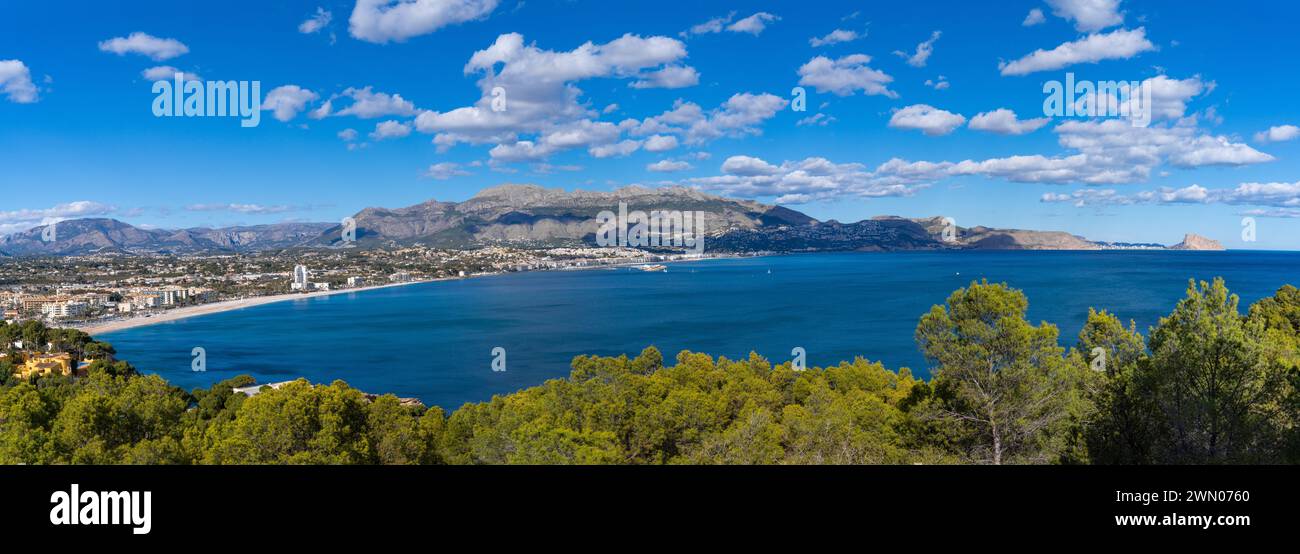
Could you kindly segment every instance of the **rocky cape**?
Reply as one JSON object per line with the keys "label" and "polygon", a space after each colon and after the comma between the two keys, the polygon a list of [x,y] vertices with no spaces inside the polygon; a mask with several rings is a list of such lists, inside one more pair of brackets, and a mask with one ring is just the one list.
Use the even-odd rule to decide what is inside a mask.
{"label": "rocky cape", "polygon": [[[628,187],[609,192],[551,189],[530,185],[504,185],[483,190],[465,202],[430,201],[403,208],[366,208],[354,215],[355,241],[345,239],[345,226],[327,223],[291,223],[211,229],[199,228],[176,230],[142,229],[114,219],[78,219],[56,223],[51,241],[44,226],[0,238],[0,255],[18,256],[108,254],[170,254],[268,251],[298,248],[393,248],[420,245],[439,248],[468,249],[495,246],[526,248],[595,246],[599,223],[596,216],[604,211],[618,212],[621,203],[630,211],[704,212],[705,252],[732,253],[761,252],[944,250],[1092,250],[1110,246],[1064,232],[951,226],[941,217],[911,219],[887,215],[853,223],[821,221],[784,207],[716,196],[685,187],[648,188]],[[1222,249],[1217,242],[1191,235],[1177,249]]]}

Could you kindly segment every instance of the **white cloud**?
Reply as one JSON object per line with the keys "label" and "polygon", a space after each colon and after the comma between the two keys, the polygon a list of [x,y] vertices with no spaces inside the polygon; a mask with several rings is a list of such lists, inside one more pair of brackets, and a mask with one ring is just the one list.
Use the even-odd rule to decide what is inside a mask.
{"label": "white cloud", "polygon": [[1120,0],[1046,0],[1048,5],[1053,9],[1053,14],[1065,19],[1074,21],[1077,30],[1083,32],[1094,32],[1110,27],[1122,24],[1125,16],[1119,10]]}
{"label": "white cloud", "polygon": [[1060,156],[1024,155],[957,162],[943,162],[891,160],[878,168],[875,176],[907,183],[936,181],[951,177],[980,176],[1024,183],[1064,184],[1079,183],[1094,185],[1135,183],[1147,180],[1154,169],[1165,164],[1186,169],[1211,165],[1238,166],[1270,162],[1273,157],[1224,137],[1205,134],[1188,125],[1154,125],[1145,128],[1134,127],[1124,120],[1110,119],[1094,121],[1066,121],[1055,128],[1060,145],[1074,153]]}
{"label": "white cloud", "polygon": [[1290,124],[1270,127],[1268,130],[1257,133],[1254,138],[1256,142],[1262,143],[1275,142],[1283,142],[1293,140],[1300,136],[1300,127]]}
{"label": "white cloud", "polygon": [[940,136],[949,134],[966,122],[966,117],[924,104],[916,104],[898,110],[892,115],[888,125],[892,128],[914,130],[919,130],[929,136]]}
{"label": "white cloud", "polygon": [[623,157],[630,155],[639,149],[642,145],[641,141],[628,139],[615,143],[593,146],[588,149],[589,154],[593,157],[598,158]]}
{"label": "white cloud", "polygon": [[655,135],[647,138],[644,145],[644,149],[649,152],[662,152],[672,150],[679,146],[678,140],[676,136],[668,135]]}
{"label": "white cloud", "polygon": [[689,163],[682,161],[661,160],[661,161],[647,165],[646,170],[654,172],[677,172],[691,169],[692,167]]}
{"label": "white cloud", "polygon": [[1050,118],[1040,118],[1024,120],[1019,120],[1014,111],[1007,109],[998,109],[993,111],[981,113],[971,118],[969,125],[971,129],[1006,135],[1021,135],[1036,131],[1050,122]]}
{"label": "white cloud", "polygon": [[757,36],[765,30],[767,24],[779,21],[781,17],[765,12],[759,12],[737,21],[726,27],[727,31],[747,33]]}
{"label": "white cloud", "polygon": [[462,169],[459,164],[451,162],[443,162],[429,166],[425,173],[425,176],[437,180],[447,180],[454,177],[471,175],[471,173]]}
{"label": "white cloud", "polygon": [[741,155],[729,157],[721,166],[722,171],[727,174],[748,177],[775,175],[781,172],[781,169],[759,158]]}
{"label": "white cloud", "polygon": [[864,54],[853,54],[833,60],[823,56],[817,56],[799,68],[800,85],[815,87],[818,92],[830,92],[839,96],[849,96],[861,90],[866,95],[880,95],[897,99],[897,94],[887,87],[893,81],[892,77],[867,65],[873,58]]}
{"label": "white cloud", "polygon": [[711,34],[721,33],[727,24],[731,22],[735,16],[735,11],[726,16],[713,18],[707,21],[693,26],[688,30],[680,33],[681,36],[686,37],[694,35]]}
{"label": "white cloud", "polygon": [[332,12],[326,10],[322,7],[318,7],[314,15],[305,20],[298,27],[298,31],[303,34],[310,34],[318,32],[328,26],[332,20]]}
{"label": "white cloud", "polygon": [[0,211],[0,236],[17,232],[25,231],[41,225],[48,225],[69,219],[112,215],[118,211],[116,207],[98,202],[82,200],[58,205],[49,208],[39,209],[26,209],[7,211]]}
{"label": "white cloud", "polygon": [[349,29],[352,36],[360,40],[377,43],[402,42],[409,38],[431,33],[441,28],[487,17],[499,5],[499,0],[357,0],[349,21]]}
{"label": "white cloud", "polygon": [[116,37],[101,42],[97,45],[101,51],[124,55],[130,53],[144,55],[156,61],[160,61],[180,56],[189,52],[188,47],[176,39],[155,37],[144,32],[135,32],[126,37]]}
{"label": "white cloud", "polygon": [[377,124],[374,130],[368,136],[373,140],[378,141],[395,138],[402,138],[408,136],[412,130],[410,124],[392,120],[387,120]]}
{"label": "white cloud", "polygon": [[824,158],[813,157],[798,161],[787,161],[778,166],[755,157],[745,156],[731,156],[721,166],[722,175],[689,179],[684,183],[704,189],[740,197],[776,197],[778,203],[798,204],[815,200],[839,197],[866,197],[909,196],[927,185],[902,183],[879,179],[861,164],[856,163],[836,164]]}
{"label": "white cloud", "polygon": [[739,93],[732,96],[720,107],[710,112],[702,119],[693,121],[685,131],[686,143],[695,145],[726,136],[735,137],[762,134],[758,127],[788,105],[788,101],[783,98],[768,94]]}
{"label": "white cloud", "polygon": [[[681,41],[661,36],[644,38],[629,34],[604,44],[586,43],[570,51],[543,50],[534,45],[525,45],[523,35],[512,33],[499,36],[490,47],[474,53],[465,69],[467,73],[483,74],[477,83],[482,95],[474,105],[443,112],[426,111],[419,115],[415,123],[421,132],[436,133],[435,142],[442,149],[463,142],[477,144],[509,144],[519,139],[519,135],[543,133],[555,127],[589,119],[598,115],[580,100],[582,92],[573,83],[594,78],[631,78],[643,76],[646,71],[664,67],[686,57],[686,47]],[[504,91],[504,110],[493,110],[493,89]]]}
{"label": "white cloud", "polygon": [[901,57],[910,65],[914,67],[925,67],[929,58],[933,52],[933,44],[940,38],[942,33],[939,31],[934,31],[929,39],[923,42],[918,45],[914,54],[909,54],[902,51],[895,51],[894,54]]}
{"label": "white cloud", "polygon": [[225,211],[237,213],[259,215],[283,213],[293,211],[297,208],[285,205],[266,205],[246,203],[227,203],[225,204],[194,204],[184,207],[188,211],[204,212],[217,211]]}
{"label": "white cloud", "polygon": [[505,162],[538,161],[564,150],[578,147],[609,144],[619,139],[621,130],[615,125],[607,122],[600,122],[583,119],[572,122],[554,126],[543,133],[535,140],[525,140],[505,141],[492,148],[489,152],[494,161]]}
{"label": "white cloud", "polygon": [[823,113],[818,113],[804,118],[803,118],[796,122],[796,126],[826,126],[836,121],[835,117],[827,115]]}
{"label": "white cloud", "polygon": [[935,80],[926,80],[924,84],[938,91],[946,90],[950,88],[951,84],[947,80],[945,76],[941,75]]}
{"label": "white cloud", "polygon": [[662,88],[667,89],[685,88],[699,84],[699,74],[695,68],[688,66],[679,66],[675,65],[642,75],[640,80],[633,82],[628,86],[638,89]]}
{"label": "white cloud", "polygon": [[354,129],[348,128],[339,132],[337,135],[340,139],[346,142],[354,141],[358,136],[358,132]]}
{"label": "white cloud", "polygon": [[273,117],[282,122],[290,121],[306,108],[306,105],[318,99],[318,95],[310,90],[304,89],[296,85],[284,85],[271,90],[266,96],[262,103],[262,109],[273,111]]}
{"label": "white cloud", "polygon": [[866,34],[860,35],[854,30],[836,29],[822,37],[814,37],[809,40],[811,46],[818,47],[853,41],[862,38]]}
{"label": "white cloud", "polygon": [[1215,83],[1204,84],[1198,76],[1183,80],[1171,79],[1163,75],[1143,81],[1143,87],[1152,87],[1152,107],[1154,117],[1158,119],[1175,119],[1183,117],[1186,113],[1188,100],[1216,87]]}
{"label": "white cloud", "polygon": [[1083,189],[1067,194],[1044,194],[1040,200],[1045,203],[1070,203],[1077,207],[1147,204],[1217,204],[1259,206],[1266,208],[1245,211],[1242,215],[1255,215],[1263,217],[1294,217],[1300,213],[1300,182],[1292,183],[1279,182],[1263,183],[1248,182],[1240,184],[1236,188],[1213,189],[1195,184],[1180,188],[1162,187],[1155,190],[1143,191],[1130,195],[1121,195],[1112,190]]}
{"label": "white cloud", "polygon": [[1042,10],[1038,8],[1032,8],[1022,23],[1023,26],[1033,26],[1041,24],[1045,22],[1045,16]]}
{"label": "white cloud", "polygon": [[360,89],[354,88],[348,88],[342,93],[343,97],[351,98],[352,102],[349,106],[337,112],[337,116],[355,116],[360,118],[367,119],[389,116],[411,116],[417,113],[415,105],[398,94],[390,94],[379,92],[373,92],[371,85]]}
{"label": "white cloud", "polygon": [[141,72],[142,77],[150,81],[158,81],[163,80],[170,81],[174,80],[175,76],[179,73],[184,81],[201,81],[202,77],[196,74],[182,71],[175,67],[164,65],[147,68]]}
{"label": "white cloud", "polygon": [[1094,63],[1110,59],[1127,59],[1143,52],[1155,50],[1155,46],[1146,38],[1144,27],[1133,30],[1117,30],[1107,34],[1093,34],[1072,42],[1065,43],[1049,51],[1040,49],[1020,59],[1008,63],[1004,62],[999,65],[1002,76],[1024,75],[1036,72],[1054,70],[1081,63]]}
{"label": "white cloud", "polygon": [[0,92],[4,93],[10,101],[17,103],[33,103],[38,101],[38,89],[31,80],[30,70],[22,61],[15,59],[11,60],[0,60]]}

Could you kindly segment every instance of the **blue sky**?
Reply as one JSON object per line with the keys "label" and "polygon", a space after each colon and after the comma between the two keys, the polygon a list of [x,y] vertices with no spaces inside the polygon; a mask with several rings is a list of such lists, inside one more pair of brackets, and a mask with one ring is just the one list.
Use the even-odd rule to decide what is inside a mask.
{"label": "blue sky", "polygon": [[[67,217],[104,216],[156,227],[212,226],[287,221],[336,221],[367,206],[401,207],[430,199],[463,200],[483,188],[509,182],[606,191],[629,184],[694,186],[714,193],[780,203],[822,219],[857,220],[881,214],[954,217],[958,224],[1065,230],[1094,239],[1175,243],[1188,231],[1218,239],[1232,248],[1300,249],[1300,120],[1293,95],[1300,80],[1293,23],[1300,11],[1294,3],[1244,1],[1190,9],[1185,1],[1039,0],[992,2],[600,2],[585,0],[351,0],[326,2],[229,2],[201,8],[158,2],[5,3],[0,9],[0,234]],[[257,127],[245,128],[230,117],[154,117],[152,79],[180,71],[202,80],[260,81],[265,110]],[[1141,82],[1153,90],[1153,123],[1141,128],[1122,118],[1047,117],[1042,86],[1069,73],[1079,80]],[[1242,241],[1242,218],[1255,218],[1256,242]],[[806,92],[806,112],[795,111],[794,88]],[[492,110],[492,89],[504,90],[503,111]]]}

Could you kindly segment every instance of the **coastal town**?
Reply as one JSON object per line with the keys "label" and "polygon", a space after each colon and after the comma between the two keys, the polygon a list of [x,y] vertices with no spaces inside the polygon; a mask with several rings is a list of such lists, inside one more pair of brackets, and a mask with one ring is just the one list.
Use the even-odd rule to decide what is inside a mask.
{"label": "coastal town", "polygon": [[0,304],[5,322],[36,320],[51,325],[101,332],[194,315],[307,296],[351,292],[375,288],[447,279],[457,279],[524,271],[567,270],[606,266],[649,264],[690,258],[690,254],[664,254],[629,248],[556,248],[538,250],[492,247],[470,250],[448,250],[417,246],[388,250],[300,249],[245,254],[141,255],[102,254],[60,257],[17,258],[0,261]]}

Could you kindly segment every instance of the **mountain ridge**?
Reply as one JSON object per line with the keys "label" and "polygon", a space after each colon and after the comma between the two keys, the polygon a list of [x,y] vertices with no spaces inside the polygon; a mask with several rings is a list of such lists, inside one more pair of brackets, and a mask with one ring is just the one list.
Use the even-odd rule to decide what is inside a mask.
{"label": "mountain ridge", "polygon": [[[464,202],[430,200],[402,208],[366,207],[354,214],[355,241],[345,241],[342,223],[286,223],[218,228],[144,229],[115,219],[95,218],[68,220],[55,224],[55,241],[41,240],[45,225],[0,238],[0,255],[18,256],[91,254],[96,253],[149,254],[228,252],[235,253],[302,248],[391,248],[419,245],[432,247],[469,249],[490,246],[533,248],[594,246],[600,212],[619,212],[621,204],[629,211],[660,211],[705,212],[704,240],[708,251],[732,253],[757,252],[935,250],[1096,250],[1109,245],[1064,232],[1008,229],[979,226],[964,228],[944,217],[912,218],[884,215],[852,223],[818,220],[791,208],[713,195],[685,187],[625,187],[611,191],[566,190],[526,184],[505,184],[483,189]],[[1219,246],[1217,242],[1190,234],[1197,246]]]}

